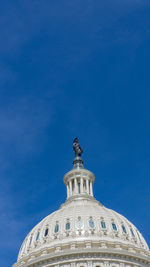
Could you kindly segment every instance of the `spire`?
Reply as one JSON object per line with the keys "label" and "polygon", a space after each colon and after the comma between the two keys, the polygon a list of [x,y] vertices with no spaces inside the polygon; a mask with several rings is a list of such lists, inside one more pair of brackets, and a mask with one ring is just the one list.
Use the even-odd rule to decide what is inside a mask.
{"label": "spire", "polygon": [[88,197],[93,197],[93,185],[95,178],[93,174],[91,172],[84,168],[83,163],[81,156],[83,152],[83,151],[79,143],[78,138],[75,138],[73,142],[73,148],[75,155],[75,157],[73,161],[73,169],[67,173],[66,174],[64,177],[64,182],[67,188],[67,199],[83,196]]}
{"label": "spire", "polygon": [[73,142],[73,148],[75,155],[75,157],[73,161],[73,168],[76,169],[84,168],[83,165],[83,161],[81,157],[81,156],[83,152],[83,151],[79,143],[78,138],[75,138]]}

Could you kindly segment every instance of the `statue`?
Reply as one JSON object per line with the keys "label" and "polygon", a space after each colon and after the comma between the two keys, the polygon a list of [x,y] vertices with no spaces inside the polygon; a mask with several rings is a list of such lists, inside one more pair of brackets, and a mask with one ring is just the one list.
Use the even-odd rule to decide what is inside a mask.
{"label": "statue", "polygon": [[73,142],[73,147],[75,154],[76,157],[80,157],[83,152],[83,151],[79,143],[78,138],[75,138]]}

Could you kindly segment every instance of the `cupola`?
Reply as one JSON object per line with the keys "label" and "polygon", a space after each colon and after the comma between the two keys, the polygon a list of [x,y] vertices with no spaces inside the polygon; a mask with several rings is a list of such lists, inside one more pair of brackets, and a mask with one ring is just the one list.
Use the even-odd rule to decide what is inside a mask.
{"label": "cupola", "polygon": [[73,169],[67,173],[66,174],[64,177],[64,182],[67,188],[67,199],[71,197],[89,196],[93,197],[93,185],[95,178],[93,173],[84,168],[83,163],[81,156],[83,152],[82,148],[81,147],[77,138],[75,138],[73,144],[73,148],[75,153],[75,157],[73,161]]}

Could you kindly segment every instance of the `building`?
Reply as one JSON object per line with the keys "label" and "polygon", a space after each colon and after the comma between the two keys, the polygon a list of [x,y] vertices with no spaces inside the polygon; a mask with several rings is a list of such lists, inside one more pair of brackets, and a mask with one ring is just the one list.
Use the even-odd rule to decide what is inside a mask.
{"label": "building", "polygon": [[94,198],[93,193],[93,185],[95,178],[93,173],[84,168],[82,158],[81,159],[82,150],[77,139],[75,139],[73,145],[75,153],[75,158],[73,162],[73,169],[64,175],[64,180],[67,190],[67,200],[58,210],[44,218],[40,223],[35,226],[27,236],[24,241],[19,252],[17,263],[14,264],[13,267],[49,267],[53,266],[58,267],[127,267],[131,266],[135,267],[142,266],[150,266],[150,252],[147,244],[142,235],[133,224],[124,217],[116,212],[103,206],[103,205]]}

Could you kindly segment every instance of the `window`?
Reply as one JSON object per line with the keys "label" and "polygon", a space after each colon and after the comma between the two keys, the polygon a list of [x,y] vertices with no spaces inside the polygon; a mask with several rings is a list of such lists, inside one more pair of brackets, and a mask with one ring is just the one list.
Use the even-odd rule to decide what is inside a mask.
{"label": "window", "polygon": [[45,238],[48,234],[49,229],[47,227],[44,234]]}
{"label": "window", "polygon": [[30,247],[32,240],[32,236],[30,238],[29,245]]}
{"label": "window", "polygon": [[55,226],[54,232],[57,233],[59,230],[59,225],[57,223]]}
{"label": "window", "polygon": [[137,230],[137,235],[138,235],[140,242],[141,240],[141,239],[138,231]]}
{"label": "window", "polygon": [[78,217],[77,226],[77,227],[81,229],[83,227],[83,223],[80,217]]}
{"label": "window", "polygon": [[83,187],[85,193],[86,190],[86,180],[83,180]]}
{"label": "window", "polygon": [[72,182],[72,192],[74,192],[75,187],[74,180]]}
{"label": "window", "polygon": [[19,254],[20,253],[21,253],[25,250],[27,242],[27,239],[25,239],[25,240],[22,244],[20,250]]}
{"label": "window", "polygon": [[78,192],[80,195],[80,183],[78,181]]}
{"label": "window", "polygon": [[27,238],[24,243],[23,250],[25,250],[27,243]]}
{"label": "window", "polygon": [[94,222],[92,218],[89,220],[89,224],[90,228],[94,228]]}
{"label": "window", "polygon": [[19,254],[20,253],[21,253],[23,249],[24,245],[24,243],[22,243],[20,250]]}
{"label": "window", "polygon": [[36,241],[40,240],[39,239],[40,232],[38,232],[36,237]]}
{"label": "window", "polygon": [[126,229],[124,225],[122,225],[122,229],[125,234],[127,233]]}
{"label": "window", "polygon": [[69,220],[66,224],[66,230],[69,230],[70,228],[70,224]]}
{"label": "window", "polygon": [[114,231],[117,231],[117,227],[115,223],[112,223],[112,227]]}
{"label": "window", "polygon": [[133,237],[135,237],[134,233],[131,227],[130,230],[130,231]]}
{"label": "window", "polygon": [[101,227],[104,229],[106,229],[106,226],[105,221],[101,221]]}

